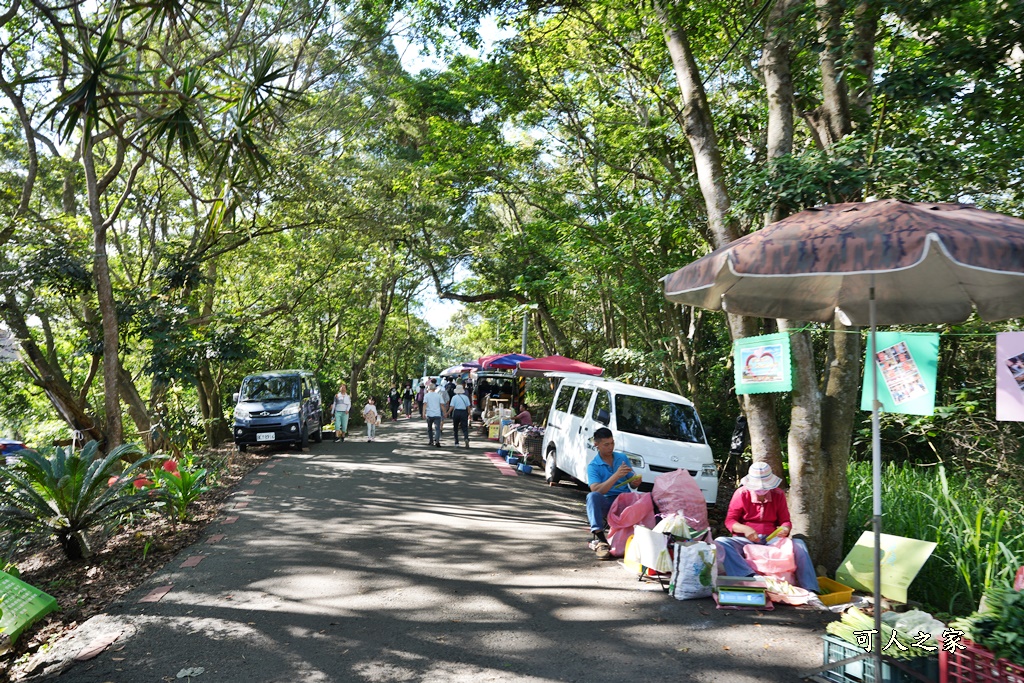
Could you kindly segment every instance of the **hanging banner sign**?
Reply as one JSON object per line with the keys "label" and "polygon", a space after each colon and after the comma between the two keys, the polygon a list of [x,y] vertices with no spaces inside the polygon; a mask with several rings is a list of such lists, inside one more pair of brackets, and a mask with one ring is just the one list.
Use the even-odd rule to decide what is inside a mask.
{"label": "hanging banner sign", "polygon": [[788,392],[792,390],[792,375],[789,334],[784,333],[742,338],[734,342],[734,361],[736,394],[750,394],[780,392]]}
{"label": "hanging banner sign", "polygon": [[1024,332],[1008,332],[996,334],[996,419],[1000,421],[1024,421]]}
{"label": "hanging banner sign", "polygon": [[884,412],[923,415],[932,415],[934,411],[938,358],[939,335],[934,333],[876,332],[876,356],[872,364],[870,357],[870,335],[865,356],[865,374],[862,393],[861,410],[872,410],[873,381],[875,376],[879,378],[878,398]]}

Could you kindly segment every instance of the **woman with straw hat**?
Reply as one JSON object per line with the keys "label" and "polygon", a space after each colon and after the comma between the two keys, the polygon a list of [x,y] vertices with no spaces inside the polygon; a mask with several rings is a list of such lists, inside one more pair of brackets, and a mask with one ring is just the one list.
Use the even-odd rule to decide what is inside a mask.
{"label": "woman with straw hat", "polygon": [[[765,462],[755,462],[750,467],[747,475],[741,479],[741,485],[731,499],[725,521],[725,526],[734,536],[716,538],[715,542],[726,574],[733,576],[752,576],[754,571],[744,558],[743,547],[752,544],[764,544],[769,537],[788,538],[793,530],[785,494],[779,487],[782,481]],[[813,564],[803,540],[792,538],[796,565],[796,582],[801,587],[815,592],[819,588]]]}

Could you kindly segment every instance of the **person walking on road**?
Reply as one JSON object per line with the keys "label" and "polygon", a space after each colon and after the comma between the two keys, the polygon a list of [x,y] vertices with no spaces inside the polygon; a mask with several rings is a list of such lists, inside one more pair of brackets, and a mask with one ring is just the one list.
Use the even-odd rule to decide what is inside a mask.
{"label": "person walking on road", "polygon": [[376,433],[376,428],[380,418],[375,403],[375,399],[371,396],[368,401],[362,412],[363,417],[366,423],[367,429],[367,441],[371,442],[375,441]]}
{"label": "person walking on road", "polygon": [[398,417],[400,400],[400,393],[397,387],[397,384],[392,384],[388,396],[388,406],[391,413],[391,417],[392,421],[397,421]]}
{"label": "person walking on road", "polygon": [[449,406],[450,414],[452,418],[454,439],[455,446],[459,446],[459,432],[461,427],[463,435],[463,441],[467,449],[469,446],[469,410],[471,406],[471,402],[463,387],[457,386],[451,399]]}
{"label": "person walking on road", "polygon": [[445,410],[445,402],[443,398],[442,391],[438,389],[431,383],[428,386],[423,399],[424,410],[427,422],[428,442],[428,446],[440,446],[441,421]]}
{"label": "person walking on road", "polygon": [[419,413],[420,419],[424,419],[424,407],[425,383],[421,382],[419,386],[417,391],[416,398],[417,408]]}
{"label": "person walking on road", "polygon": [[335,437],[334,442],[343,441],[347,432],[349,413],[351,409],[351,397],[347,392],[347,388],[345,383],[341,383],[338,392],[335,396],[331,406],[331,410],[334,415],[335,431]]}
{"label": "person walking on road", "polygon": [[410,383],[406,383],[402,395],[403,409],[407,419],[411,419],[413,394]]}

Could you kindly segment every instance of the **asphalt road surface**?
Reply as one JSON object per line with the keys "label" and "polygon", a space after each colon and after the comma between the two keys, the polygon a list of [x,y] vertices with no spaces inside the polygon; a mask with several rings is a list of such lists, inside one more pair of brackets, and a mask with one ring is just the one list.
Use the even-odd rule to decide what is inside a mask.
{"label": "asphalt road surface", "polygon": [[540,474],[507,476],[486,455],[495,445],[478,438],[469,449],[451,447],[450,428],[443,448],[427,448],[423,421],[382,424],[374,444],[355,436],[340,444],[325,442],[302,452],[280,450],[240,485],[204,538],[61,646],[73,654],[92,647],[101,653],[64,671],[60,681],[134,683],[182,680],[196,683],[473,681],[671,681],[732,682],[797,681],[799,672],[820,664],[826,613],[780,606],[773,612],[718,611],[711,600],[675,601],[653,584],[641,583],[617,561],[597,561],[589,550],[583,493],[572,486],[548,487]]}

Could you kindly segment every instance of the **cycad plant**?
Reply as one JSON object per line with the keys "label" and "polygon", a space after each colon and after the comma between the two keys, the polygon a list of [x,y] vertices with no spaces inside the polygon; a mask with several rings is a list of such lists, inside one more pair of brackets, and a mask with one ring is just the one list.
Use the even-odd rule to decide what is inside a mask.
{"label": "cycad plant", "polygon": [[[71,448],[47,448],[39,452],[25,451],[17,464],[6,468],[0,467],[0,528],[30,542],[57,542],[70,560],[79,560],[91,554],[85,535],[91,529],[116,523],[122,515],[141,509],[152,503],[147,491],[137,491],[133,485],[135,474],[151,460],[137,444],[123,445],[98,458],[98,443],[92,440],[77,453]],[[125,456],[141,456],[121,472]]]}

